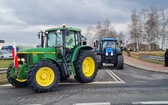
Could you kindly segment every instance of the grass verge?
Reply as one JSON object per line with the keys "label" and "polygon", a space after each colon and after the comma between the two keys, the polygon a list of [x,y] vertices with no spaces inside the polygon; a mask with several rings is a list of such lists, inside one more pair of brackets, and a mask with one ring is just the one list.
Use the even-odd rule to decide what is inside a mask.
{"label": "grass verge", "polygon": [[[0,60],[0,68],[8,68],[9,66],[13,61],[14,60]],[[9,83],[6,76],[6,73],[2,73],[1,75],[0,73],[0,85],[4,84]]]}
{"label": "grass verge", "polygon": [[2,73],[1,75],[0,73],[0,85],[4,84],[9,83],[6,76],[6,73]]}
{"label": "grass verge", "polygon": [[11,63],[14,61],[12,60],[0,60],[0,68],[8,68]]}

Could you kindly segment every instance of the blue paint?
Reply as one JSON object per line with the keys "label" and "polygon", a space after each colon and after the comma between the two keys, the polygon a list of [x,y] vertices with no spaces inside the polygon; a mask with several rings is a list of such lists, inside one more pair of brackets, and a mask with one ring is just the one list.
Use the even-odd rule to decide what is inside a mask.
{"label": "blue paint", "polygon": [[105,55],[108,56],[113,56],[113,49],[109,47],[108,47],[106,48],[105,49]]}
{"label": "blue paint", "polygon": [[100,40],[113,41],[117,41],[117,38],[100,38]]}

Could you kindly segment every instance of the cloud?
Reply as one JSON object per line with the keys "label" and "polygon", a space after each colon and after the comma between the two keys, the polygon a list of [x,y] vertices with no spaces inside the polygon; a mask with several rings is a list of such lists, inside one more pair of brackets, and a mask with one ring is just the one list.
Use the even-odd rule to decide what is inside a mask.
{"label": "cloud", "polygon": [[97,21],[106,19],[107,18],[114,18],[111,20],[116,20],[121,17],[123,18],[120,21],[125,19],[122,17],[125,17],[126,16],[124,12],[123,12],[118,8],[113,8],[113,3],[110,8],[107,4],[100,0],[72,0],[69,2],[68,2],[65,0],[52,0],[49,2],[48,2],[44,0],[37,0],[32,2],[32,1],[15,0],[9,1],[11,0],[7,0],[7,2],[3,3],[7,6],[9,6],[14,9],[14,13],[18,16],[19,19],[24,21],[28,24],[35,24],[33,25],[42,24],[48,24],[52,25],[59,24],[65,22],[69,24],[93,24],[97,23]]}
{"label": "cloud", "polygon": [[127,24],[130,20],[130,18],[131,10],[136,8],[137,9],[148,8],[151,6],[165,7],[167,9],[167,5],[168,1],[164,0],[67,0],[49,0],[51,1],[43,0],[0,0],[0,39],[2,39],[6,40],[6,44],[11,44],[12,40],[15,39],[17,43],[22,44],[29,44],[34,45],[39,44],[40,41],[37,38],[37,33],[38,31],[47,29],[53,27],[61,26],[62,23],[66,23],[68,27],[74,27],[81,28],[83,31],[83,35],[86,31],[87,26],[94,26],[96,25],[98,21],[103,21],[108,18],[111,22],[114,27],[117,31],[117,32],[121,31],[126,32],[127,30]]}

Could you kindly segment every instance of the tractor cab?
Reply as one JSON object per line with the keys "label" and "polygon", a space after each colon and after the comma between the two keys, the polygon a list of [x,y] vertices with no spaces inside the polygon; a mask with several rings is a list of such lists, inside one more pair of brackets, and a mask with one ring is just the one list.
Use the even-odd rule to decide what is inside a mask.
{"label": "tractor cab", "polygon": [[76,47],[79,46],[86,45],[86,38],[81,34],[81,30],[76,28],[67,28],[66,29],[65,24],[63,24],[63,27],[58,28],[54,28],[46,30],[44,31],[46,32],[42,32],[42,31],[38,33],[38,37],[41,38],[41,45],[42,45],[41,47],[45,48],[49,47],[47,48],[55,48],[57,52],[58,56],[57,55],[57,59],[61,59],[63,58],[67,61],[69,62],[72,54],[71,54]]}
{"label": "tractor cab", "polygon": [[[116,38],[102,38],[99,40],[99,44],[96,46],[98,46],[98,50],[99,52],[103,52],[104,54],[109,53],[106,51],[118,51],[118,47],[117,40]],[[109,49],[111,50],[106,50]]]}

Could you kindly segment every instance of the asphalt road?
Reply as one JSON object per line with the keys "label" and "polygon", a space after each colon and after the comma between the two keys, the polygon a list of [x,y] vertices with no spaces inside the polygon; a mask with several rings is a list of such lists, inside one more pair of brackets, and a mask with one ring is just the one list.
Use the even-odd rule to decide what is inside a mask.
{"label": "asphalt road", "polygon": [[155,104],[159,104],[163,103],[168,104],[168,74],[164,73],[161,73],[145,71],[133,68],[125,65],[125,66],[124,70],[118,70],[114,68],[114,67],[110,65],[106,65],[106,66],[99,70],[98,74],[94,82],[89,84],[83,84],[77,83],[74,79],[70,79],[59,84],[59,85],[54,91],[46,93],[36,93],[32,90],[29,88],[15,88],[8,84],[6,85],[1,85],[0,88],[0,105],[134,105],[149,104],[151,105],[151,103]]}

